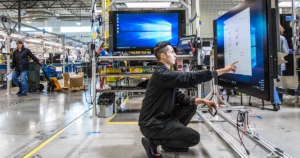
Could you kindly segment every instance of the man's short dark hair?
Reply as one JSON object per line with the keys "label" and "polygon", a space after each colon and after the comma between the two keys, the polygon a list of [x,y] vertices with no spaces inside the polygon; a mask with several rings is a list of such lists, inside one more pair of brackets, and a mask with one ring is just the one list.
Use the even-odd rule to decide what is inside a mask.
{"label": "man's short dark hair", "polygon": [[154,49],[154,53],[158,61],[159,59],[160,61],[160,54],[162,53],[166,54],[167,52],[166,46],[167,47],[169,45],[171,45],[170,42],[161,42],[157,43]]}

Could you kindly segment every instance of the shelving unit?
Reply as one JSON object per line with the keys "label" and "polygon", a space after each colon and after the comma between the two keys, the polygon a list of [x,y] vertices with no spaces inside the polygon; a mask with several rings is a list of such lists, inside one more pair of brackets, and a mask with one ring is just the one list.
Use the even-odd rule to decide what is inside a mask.
{"label": "shelving unit", "polygon": [[6,87],[7,82],[8,81],[4,80],[6,72],[7,72],[7,65],[2,63],[0,63],[0,76],[1,74],[0,78],[1,76],[0,83],[1,88],[2,87]]}
{"label": "shelving unit", "polygon": [[105,93],[114,92],[134,92],[141,93],[146,92],[146,89],[131,88],[122,88],[118,89],[114,89],[108,90],[103,90],[97,89],[96,92],[107,92]]}
{"label": "shelving unit", "polygon": [[[144,56],[102,56],[98,58],[98,61],[122,61],[126,60],[127,61],[147,61],[156,60],[156,57],[153,55],[146,55]],[[127,77],[136,76],[147,77],[151,77],[152,73],[131,73],[125,72],[127,73],[120,73],[100,74],[100,77]],[[107,90],[102,90],[98,89],[97,92],[144,92],[147,90],[143,89],[134,87],[130,88],[126,87],[127,88],[122,88]],[[187,55],[179,55],[175,58],[183,60],[192,60],[197,58],[195,56]]]}
{"label": "shelving unit", "polygon": [[101,74],[101,77],[127,77],[136,76],[147,77],[151,77],[152,73],[110,73],[106,74]]}
{"label": "shelving unit", "polygon": [[[103,61],[107,60],[118,61],[125,61],[123,60],[132,61],[139,61],[152,60],[156,60],[156,57],[153,55],[148,55],[146,56],[102,56],[98,58],[98,60]],[[179,55],[175,58],[185,60],[193,59],[196,59],[196,57],[189,55]]]}

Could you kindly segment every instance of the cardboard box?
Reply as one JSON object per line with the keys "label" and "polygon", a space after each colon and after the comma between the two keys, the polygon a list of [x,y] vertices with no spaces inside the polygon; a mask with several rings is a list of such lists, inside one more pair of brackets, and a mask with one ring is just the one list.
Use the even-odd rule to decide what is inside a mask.
{"label": "cardboard box", "polygon": [[77,73],[79,74],[77,75],[73,73],[65,73],[63,74],[64,82],[64,86],[65,88],[69,88],[70,90],[70,88],[81,87],[84,89],[83,76],[84,74],[80,72],[81,73]]}

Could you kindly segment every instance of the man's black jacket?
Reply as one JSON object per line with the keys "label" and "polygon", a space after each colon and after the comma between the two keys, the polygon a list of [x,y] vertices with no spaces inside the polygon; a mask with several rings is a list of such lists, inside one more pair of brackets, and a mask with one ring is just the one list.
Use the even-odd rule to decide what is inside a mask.
{"label": "man's black jacket", "polygon": [[37,64],[39,64],[39,60],[32,54],[30,50],[26,48],[22,48],[20,52],[17,48],[13,53],[12,63],[11,67],[12,69],[17,68],[14,70],[19,71],[28,71],[29,62],[28,61],[28,57],[29,57],[34,60]]}
{"label": "man's black jacket", "polygon": [[180,91],[179,92],[178,88],[186,88],[193,87],[198,84],[208,81],[217,76],[217,72],[208,70],[199,72],[178,72],[170,70],[167,66],[162,63],[158,62],[157,68],[154,72],[148,83],[146,90],[145,98],[143,99],[142,106],[139,118],[139,125],[142,130],[155,129],[159,128],[163,128],[165,122],[173,119],[172,116],[172,112],[175,106],[180,105],[195,105],[195,98],[186,96]]}

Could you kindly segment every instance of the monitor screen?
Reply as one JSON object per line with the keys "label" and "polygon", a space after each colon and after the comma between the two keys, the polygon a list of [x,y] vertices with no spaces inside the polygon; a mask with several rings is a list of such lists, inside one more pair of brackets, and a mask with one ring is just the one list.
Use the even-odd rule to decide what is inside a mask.
{"label": "monitor screen", "polygon": [[188,54],[192,51],[191,50],[189,43],[191,43],[193,47],[194,45],[195,47],[194,43],[195,45],[196,36],[194,35],[190,36],[187,36],[180,38],[178,44],[177,49],[178,49],[180,54]]}
{"label": "monitor screen", "polygon": [[166,41],[170,42],[172,46],[177,46],[179,39],[184,31],[182,31],[181,20],[186,15],[182,15],[183,11],[125,11],[123,12],[119,11],[109,15],[113,16],[112,19],[113,27],[112,25],[113,33],[113,39],[114,51],[149,50],[153,49],[157,43],[162,41]]}
{"label": "monitor screen", "polygon": [[219,76],[218,81],[219,85],[245,93],[266,100],[270,100],[269,68],[268,36],[267,23],[268,25],[267,16],[267,1],[257,0],[249,0],[243,2],[239,5],[217,19],[216,21],[217,51],[216,55],[217,68],[221,68],[234,62],[239,61],[237,64],[237,71],[234,73],[229,73]]}

